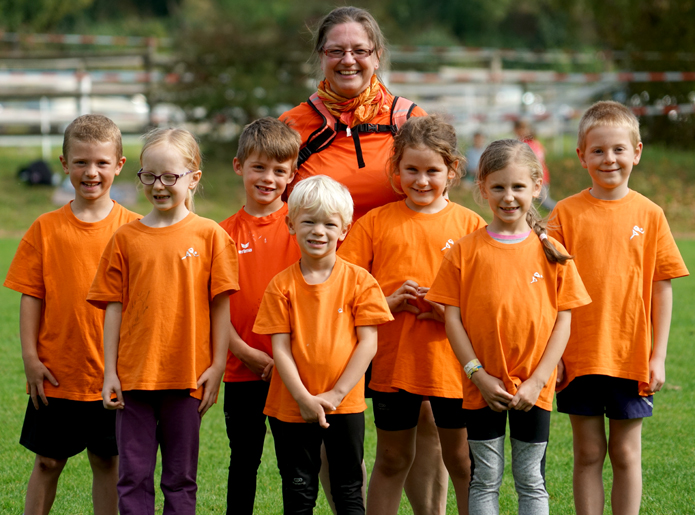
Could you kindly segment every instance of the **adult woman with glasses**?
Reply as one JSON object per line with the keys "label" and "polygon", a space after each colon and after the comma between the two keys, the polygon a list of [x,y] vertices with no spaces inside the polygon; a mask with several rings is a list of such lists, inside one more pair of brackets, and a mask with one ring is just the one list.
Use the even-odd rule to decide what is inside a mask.
{"label": "adult woman with glasses", "polygon": [[[387,52],[385,39],[376,21],[366,10],[353,7],[341,7],[333,10],[321,21],[314,35],[313,59],[320,68],[323,79],[310,99],[282,115],[300,134],[303,142],[295,182],[314,175],[327,175],[345,185],[351,193],[355,206],[354,217],[355,221],[372,209],[403,198],[394,191],[386,173],[392,150],[393,135],[409,116],[426,116],[425,112],[410,101],[393,96],[381,82],[377,72],[385,67]],[[423,402],[417,429],[417,442],[414,460],[405,483],[405,490],[416,515],[445,513],[448,476],[442,460],[438,434],[429,402]],[[370,485],[372,492],[388,490],[396,470],[402,470],[402,460],[411,460],[412,456],[399,456],[375,464]],[[389,512],[381,503],[380,495],[369,494],[368,510],[374,513]],[[325,465],[320,475],[325,489],[329,488],[328,476]]]}

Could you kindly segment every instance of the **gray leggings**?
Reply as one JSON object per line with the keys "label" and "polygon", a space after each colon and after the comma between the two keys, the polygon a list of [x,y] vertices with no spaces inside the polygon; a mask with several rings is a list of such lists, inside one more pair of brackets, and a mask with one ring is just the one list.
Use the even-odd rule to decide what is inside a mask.
{"label": "gray leggings", "polygon": [[472,478],[469,493],[469,511],[471,515],[499,515],[499,492],[504,470],[504,443],[507,413],[509,413],[511,442],[512,446],[512,470],[519,501],[519,515],[545,515],[549,513],[548,496],[545,486],[545,457],[549,434],[550,412],[534,407],[528,412],[512,410],[508,412],[495,412],[488,407],[480,410],[467,410],[468,441],[470,449]]}

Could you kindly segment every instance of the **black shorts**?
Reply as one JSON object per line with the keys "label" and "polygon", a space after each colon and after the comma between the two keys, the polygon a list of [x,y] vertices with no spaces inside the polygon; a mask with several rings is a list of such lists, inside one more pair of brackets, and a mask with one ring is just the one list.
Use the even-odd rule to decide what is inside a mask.
{"label": "black shorts", "polygon": [[[401,389],[397,392],[373,392],[373,405],[376,428],[387,431],[395,431],[411,429],[417,426],[422,401],[428,399],[424,396],[410,393]],[[429,397],[437,428],[450,429],[460,429],[466,427],[465,412],[462,407],[462,399],[454,399],[438,397]]]}
{"label": "black shorts", "polygon": [[37,455],[59,460],[66,459],[80,453],[86,448],[95,455],[106,458],[118,455],[115,432],[116,426],[116,410],[105,410],[102,401],[79,401],[48,397],[48,407],[39,398],[39,410],[35,409],[30,397],[28,403],[19,443]]}
{"label": "black shorts", "polygon": [[567,387],[557,394],[557,405],[558,411],[572,415],[593,416],[605,416],[610,419],[619,420],[636,419],[652,416],[653,402],[653,396],[639,396],[638,381],[601,375],[586,375],[574,378]]}

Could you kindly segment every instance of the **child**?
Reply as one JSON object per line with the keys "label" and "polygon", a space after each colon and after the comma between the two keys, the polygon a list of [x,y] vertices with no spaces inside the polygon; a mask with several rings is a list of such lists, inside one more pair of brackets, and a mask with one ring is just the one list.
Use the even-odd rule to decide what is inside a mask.
{"label": "child", "polygon": [[118,453],[115,441],[115,416],[102,408],[100,395],[104,364],[102,346],[103,313],[84,301],[102,252],[117,227],[141,217],[110,200],[110,187],[127,159],[123,155],[120,129],[109,119],[100,115],[84,115],[74,120],[65,131],[61,163],[75,189],[75,199],[58,210],[40,216],[31,226],[21,241],[4,285],[21,293],[20,310],[20,334],[29,400],[19,443],[37,455],[27,489],[25,513],[49,513],[54,500],[58,481],[68,459],[86,448],[93,473],[93,501],[95,514],[115,514],[117,509],[116,483],[118,466]]}
{"label": "child", "polygon": [[364,431],[364,373],[376,350],[378,325],[393,319],[377,282],[362,268],[348,263],[335,255],[337,242],[344,239],[352,220],[353,206],[349,190],[327,176],[315,176],[299,182],[290,195],[287,222],[290,233],[296,235],[302,259],[274,277],[265,292],[253,330],[260,334],[271,334],[276,371],[272,377],[265,411],[273,433],[279,470],[282,477],[284,513],[312,513],[318,493],[321,442],[325,443],[330,469],[331,492],[338,514],[365,513],[361,490]]}
{"label": "child", "polygon": [[[624,106],[615,102],[597,102],[585,113],[580,122],[577,154],[592,179],[592,187],[559,203],[554,213],[554,236],[575,255],[578,269],[593,300],[591,305],[577,310],[573,315],[571,337],[563,357],[564,379],[557,397],[558,411],[569,414],[573,429],[574,449],[574,497],[577,514],[602,513],[604,504],[602,470],[608,448],[613,469],[612,509],[614,513],[638,514],[641,500],[641,419],[652,415],[653,394],[661,389],[665,380],[664,368],[672,307],[671,279],[688,275],[662,210],[640,194],[629,189],[628,182],[633,166],[639,163],[642,149],[637,118]],[[609,419],[609,439],[607,443],[604,415]]]}
{"label": "child", "polygon": [[491,143],[481,157],[477,183],[481,197],[487,200],[494,217],[490,225],[459,240],[445,258],[427,298],[446,305],[445,319],[447,336],[467,376],[463,383],[463,406],[467,413],[468,440],[472,458],[469,506],[471,514],[499,513],[498,497],[504,469],[504,444],[506,420],[509,411],[512,452],[512,470],[519,499],[519,513],[547,514],[549,510],[545,481],[545,458],[555,382],[555,367],[569,336],[570,310],[590,302],[574,264],[557,242],[548,237],[532,203],[542,192],[542,166],[529,146],[516,140],[502,140]]}
{"label": "child", "polygon": [[261,459],[266,428],[264,409],[273,367],[271,336],[254,334],[252,329],[264,291],[273,277],[299,259],[300,253],[295,238],[289,234],[285,220],[288,210],[281,197],[287,185],[294,177],[297,158],[301,141],[297,132],[277,119],[266,117],[247,125],[241,135],[233,170],[243,178],[247,201],[243,208],[220,224],[239,245],[239,292],[230,296],[230,312],[233,329],[224,380],[225,384],[224,411],[231,451],[227,496],[227,514],[253,514],[257,472]]}
{"label": "child", "polygon": [[122,515],[154,512],[154,472],[158,443],[162,453],[161,487],[164,494],[164,513],[195,514],[198,447],[201,418],[215,401],[223,373],[229,338],[229,293],[238,290],[236,247],[229,237],[216,223],[192,214],[192,196],[201,178],[199,149],[195,138],[188,132],[177,128],[148,132],[140,157],[142,169],[137,174],[154,209],[141,220],[125,225],[116,232],[106,248],[88,296],[89,302],[106,311],[104,330],[105,369],[102,395],[104,407],[118,410],[116,434],[121,457],[118,482],[119,508]]}
{"label": "child", "polygon": [[387,301],[395,320],[378,328],[378,350],[372,364],[371,382],[377,438],[377,452],[368,495],[368,511],[381,514],[397,514],[406,478],[414,460],[417,421],[423,399],[429,398],[440,437],[443,458],[455,489],[460,513],[467,513],[467,496],[470,474],[462,396],[461,371],[446,336],[443,317],[444,306],[422,300],[434,279],[444,256],[456,240],[485,225],[484,220],[472,211],[448,201],[445,195],[448,189],[460,179],[464,160],[458,150],[455,129],[438,116],[410,118],[394,137],[394,148],[389,175],[396,191],[406,195],[406,199],[372,210],[355,224],[339,251],[339,256],[370,271],[388,297]]}

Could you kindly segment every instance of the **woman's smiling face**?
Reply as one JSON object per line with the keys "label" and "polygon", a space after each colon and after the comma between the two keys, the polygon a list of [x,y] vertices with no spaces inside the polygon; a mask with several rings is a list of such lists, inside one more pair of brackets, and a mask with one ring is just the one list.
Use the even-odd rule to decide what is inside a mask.
{"label": "woman's smiling face", "polygon": [[364,27],[359,22],[349,22],[334,26],[326,35],[326,39],[320,58],[321,68],[332,89],[336,94],[348,98],[355,98],[369,86],[371,79],[379,65],[379,57],[375,51],[370,56],[360,59],[355,59],[354,54],[350,52],[345,53],[342,58],[332,58],[325,55],[323,51],[335,49],[346,50],[373,50],[375,45],[370,39]]}

